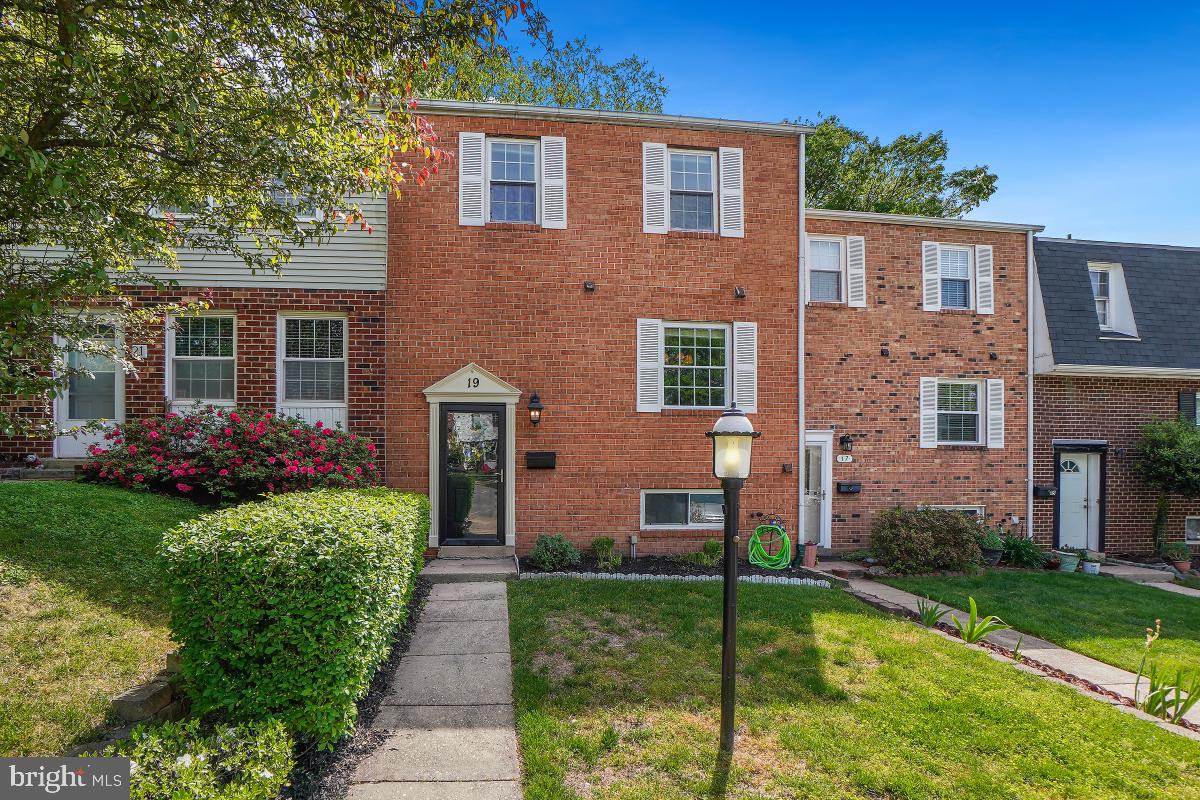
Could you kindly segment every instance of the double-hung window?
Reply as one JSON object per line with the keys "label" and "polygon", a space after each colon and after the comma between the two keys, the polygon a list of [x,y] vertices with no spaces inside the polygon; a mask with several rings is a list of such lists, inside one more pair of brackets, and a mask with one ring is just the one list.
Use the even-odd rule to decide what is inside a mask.
{"label": "double-hung window", "polygon": [[941,307],[951,309],[970,309],[972,305],[972,248],[964,246],[942,245],[939,249],[939,270],[941,293]]}
{"label": "double-hung window", "polygon": [[664,323],[663,334],[663,403],[665,407],[688,408],[714,408],[726,406],[729,390],[728,327],[719,325]]}
{"label": "double-hung window", "polygon": [[344,403],[346,366],[345,349],[345,320],[340,318],[291,317],[284,319],[283,382],[283,402]]}
{"label": "double-hung window", "polygon": [[844,240],[840,238],[813,238],[809,241],[809,300],[821,302],[841,302],[843,298],[843,272],[845,252]]}
{"label": "double-hung window", "polygon": [[641,526],[645,529],[665,528],[688,529],[710,529],[721,528],[724,522],[723,495],[711,491],[673,490],[643,490],[642,495],[642,513]]}
{"label": "double-hung window", "polygon": [[714,231],[716,199],[714,178],[716,154],[711,152],[681,151],[670,150],[669,154],[670,164],[670,226],[671,230],[709,232]]}
{"label": "double-hung window", "polygon": [[538,190],[537,171],[537,142],[488,138],[487,142],[488,152],[488,176],[489,218],[491,222],[537,223]]}
{"label": "double-hung window", "polygon": [[281,181],[273,179],[268,188],[269,200],[283,208],[291,210],[296,221],[319,221],[323,219],[323,214],[317,209],[313,200],[307,196],[294,194],[286,189]]}
{"label": "double-hung window", "polygon": [[235,399],[236,343],[235,316],[207,314],[200,316],[182,316],[173,320],[170,351],[171,396],[174,401],[221,403],[232,403]]}
{"label": "double-hung window", "polygon": [[946,380],[938,382],[937,393],[937,436],[938,444],[980,444],[982,440],[980,392],[980,384],[976,381],[951,381]]}
{"label": "double-hung window", "polygon": [[1095,310],[1099,325],[1102,330],[1110,330],[1112,326],[1110,310],[1111,294],[1110,270],[1103,268],[1094,268],[1089,268],[1089,277],[1095,305]]}

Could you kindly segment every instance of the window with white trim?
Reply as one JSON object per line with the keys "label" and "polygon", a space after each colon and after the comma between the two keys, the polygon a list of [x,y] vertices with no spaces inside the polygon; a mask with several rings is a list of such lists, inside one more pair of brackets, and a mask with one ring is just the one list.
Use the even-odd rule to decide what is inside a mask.
{"label": "window with white trim", "polygon": [[488,174],[489,218],[491,222],[537,223],[538,189],[538,146],[535,141],[502,139],[488,137],[487,141],[488,151]]}
{"label": "window with white trim", "polygon": [[1110,303],[1111,299],[1110,270],[1106,268],[1101,268],[1089,266],[1089,277],[1095,305],[1096,314],[1100,328],[1104,330],[1111,330],[1111,324]]}
{"label": "window with white trim", "polygon": [[962,381],[940,380],[937,389],[937,444],[982,444],[982,437],[980,392],[981,388],[979,381]]}
{"label": "window with white trim", "polygon": [[669,150],[670,172],[670,229],[681,231],[713,232],[716,206],[715,176],[716,170],[716,153],[678,150]]}
{"label": "window with white trim", "polygon": [[974,293],[972,288],[973,276],[973,248],[967,246],[943,245],[939,247],[938,255],[939,263],[939,275],[941,290],[941,307],[949,309],[971,309]]}
{"label": "window with white trim", "polygon": [[235,398],[236,346],[235,317],[231,315],[203,315],[176,317],[172,323],[171,359],[170,370],[172,378],[171,395],[173,400],[216,402],[232,402]]}
{"label": "window with white trim", "polygon": [[981,505],[947,504],[933,504],[924,507],[931,509],[958,512],[977,520],[983,521],[985,518],[985,507]]}
{"label": "window with white trim", "polygon": [[721,493],[710,490],[643,490],[641,500],[641,528],[646,529],[721,529],[724,523],[723,498]]}
{"label": "window with white trim", "polygon": [[290,317],[284,319],[283,384],[283,401],[288,402],[303,401],[340,403],[345,401],[346,351],[345,337],[346,321],[342,318]]}
{"label": "window with white trim", "polygon": [[821,302],[843,302],[843,277],[845,265],[845,241],[839,237],[809,237],[809,300]]}
{"label": "window with white trim", "polygon": [[665,407],[688,408],[718,408],[726,406],[729,392],[728,326],[687,323],[663,323],[662,373],[663,377],[663,403]]}
{"label": "window with white trim", "polygon": [[281,181],[273,179],[268,188],[268,197],[270,201],[286,209],[292,210],[294,217],[297,221],[319,221],[323,219],[323,213],[317,209],[312,199],[302,195],[297,195],[287,190]]}
{"label": "window with white trim", "polygon": [[1184,528],[1185,536],[1185,542],[1190,545],[1193,544],[1200,544],[1200,517],[1194,516],[1185,517],[1185,524]]}

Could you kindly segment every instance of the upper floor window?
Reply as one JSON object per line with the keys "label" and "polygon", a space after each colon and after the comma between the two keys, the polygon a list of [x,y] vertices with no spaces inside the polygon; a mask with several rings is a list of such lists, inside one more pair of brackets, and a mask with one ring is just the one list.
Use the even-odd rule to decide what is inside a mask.
{"label": "upper floor window", "polygon": [[811,238],[809,246],[810,250],[809,299],[813,301],[828,302],[842,302],[842,294],[844,255],[844,241],[840,238]]}
{"label": "upper floor window", "polygon": [[671,150],[670,155],[670,226],[672,230],[710,232],[714,230],[715,193],[714,182],[715,153]]}
{"label": "upper floor window", "polygon": [[979,314],[994,314],[995,295],[992,245],[922,242],[923,304],[924,311],[959,310],[973,310]]}
{"label": "upper floor window", "polygon": [[286,189],[282,182],[278,180],[273,180],[268,187],[268,196],[269,200],[285,209],[291,210],[295,219],[299,221],[315,221],[323,219],[323,214],[317,209],[314,201],[307,196],[295,194]]}
{"label": "upper floor window", "polygon": [[537,146],[535,142],[497,139],[489,139],[488,181],[490,221],[536,224],[537,220]]}
{"label": "upper floor window", "polygon": [[1004,448],[1005,395],[1003,379],[969,379],[922,377],[920,381],[920,447],[933,448],[945,445],[986,446],[990,448]]}
{"label": "upper floor window", "polygon": [[941,304],[943,308],[971,309],[972,305],[972,285],[971,248],[943,245],[939,252],[939,268],[941,288]]}
{"label": "upper floor window", "polygon": [[1110,277],[1110,271],[1105,268],[1099,268],[1089,267],[1089,276],[1098,322],[1101,329],[1106,330],[1111,330],[1110,302],[1111,298]]}
{"label": "upper floor window", "polygon": [[206,315],[200,316],[183,316],[174,320],[170,353],[171,393],[174,401],[232,402],[235,398],[235,317],[231,315]]}

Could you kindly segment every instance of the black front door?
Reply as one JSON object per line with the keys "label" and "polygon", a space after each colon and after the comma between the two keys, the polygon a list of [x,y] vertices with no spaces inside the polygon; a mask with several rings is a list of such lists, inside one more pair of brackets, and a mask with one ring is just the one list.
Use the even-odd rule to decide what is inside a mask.
{"label": "black front door", "polygon": [[505,406],[501,404],[442,404],[440,426],[439,546],[504,544],[505,540],[504,522],[505,518]]}

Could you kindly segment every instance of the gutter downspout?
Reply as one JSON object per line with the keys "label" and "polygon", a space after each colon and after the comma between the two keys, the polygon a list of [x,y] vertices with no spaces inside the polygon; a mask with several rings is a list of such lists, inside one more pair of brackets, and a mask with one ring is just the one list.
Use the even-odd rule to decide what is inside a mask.
{"label": "gutter downspout", "polygon": [[796,529],[797,557],[803,559],[803,544],[805,512],[806,460],[805,387],[805,322],[806,266],[806,175],[805,171],[806,153],[806,135],[800,134],[798,141],[798,262],[797,312],[798,377],[797,396],[798,431],[797,506]]}
{"label": "gutter downspout", "polygon": [[1026,313],[1027,329],[1027,420],[1026,429],[1027,441],[1026,534],[1029,539],[1034,539],[1033,519],[1034,461],[1035,450],[1034,441],[1034,400],[1035,328],[1037,317],[1034,306],[1035,302],[1035,276],[1034,235],[1032,231],[1027,231],[1027,309]]}

